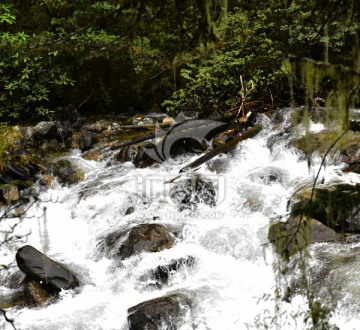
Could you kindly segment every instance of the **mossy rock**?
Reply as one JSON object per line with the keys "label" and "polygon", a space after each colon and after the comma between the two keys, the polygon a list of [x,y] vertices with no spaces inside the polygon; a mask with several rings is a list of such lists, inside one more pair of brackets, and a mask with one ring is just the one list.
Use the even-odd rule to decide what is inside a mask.
{"label": "mossy rock", "polygon": [[175,240],[172,234],[165,226],[158,224],[143,224],[132,228],[127,239],[125,241],[121,247],[119,251],[122,259],[125,259],[137,254],[144,252],[158,252],[172,247],[175,241]]}
{"label": "mossy rock", "polygon": [[53,162],[52,166],[54,174],[57,178],[59,183],[62,184],[67,185],[71,185],[79,182],[84,179],[84,172],[72,161],[68,159],[60,159]]}
{"label": "mossy rock", "polygon": [[291,200],[297,202],[301,201],[308,200],[311,198],[312,193],[313,183],[310,184],[305,186],[304,186],[299,189],[292,195]]}
{"label": "mossy rock", "polygon": [[90,150],[88,151],[87,151],[82,154],[82,158],[86,159],[87,160],[95,161],[99,161],[101,157],[101,152],[97,150]]}
{"label": "mossy rock", "polygon": [[110,256],[118,255],[122,260],[144,252],[159,252],[165,249],[171,248],[175,242],[174,234],[165,226],[160,224],[153,223],[151,224],[141,224],[134,227],[129,230],[122,230],[114,232],[105,237],[103,247],[105,252]]}
{"label": "mossy rock", "polygon": [[321,188],[316,188],[314,195],[313,200],[304,200],[293,205],[291,213],[294,217],[302,214],[315,219],[339,233],[360,233],[360,215],[359,211],[360,207],[360,185],[339,184],[331,187]]}
{"label": "mossy rock", "polygon": [[[321,156],[324,156],[325,154],[336,139],[340,134],[338,131],[332,130],[325,130],[320,132],[311,134],[309,138],[303,137],[290,141],[289,145],[297,148],[301,150],[306,154],[310,155],[316,152]],[[341,154],[346,154],[349,146],[352,146],[353,149],[355,144],[360,147],[360,133],[350,131],[345,134],[336,144],[332,150],[330,151],[330,155],[333,156],[338,152]]]}
{"label": "mossy rock", "polygon": [[286,222],[281,222],[274,224],[269,228],[268,239],[275,247],[276,251],[283,259],[288,260],[290,256],[297,253],[310,245],[310,244],[324,242],[339,242],[340,238],[336,232],[315,219],[299,216],[295,218],[291,218]]}

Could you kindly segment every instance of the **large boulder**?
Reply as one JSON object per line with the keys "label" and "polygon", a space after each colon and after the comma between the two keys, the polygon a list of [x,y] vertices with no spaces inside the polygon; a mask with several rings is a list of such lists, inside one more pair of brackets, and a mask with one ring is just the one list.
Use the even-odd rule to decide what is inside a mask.
{"label": "large boulder", "polygon": [[183,295],[179,294],[172,294],[172,295],[161,297],[146,301],[132,307],[128,311],[128,322],[130,330],[138,330],[142,329],[153,330],[163,329],[174,330],[179,329],[184,322],[187,315],[190,311],[190,305],[187,298]]}
{"label": "large boulder", "polygon": [[172,247],[174,243],[175,239],[169,230],[165,226],[158,224],[141,224],[131,229],[131,230],[127,238],[121,246],[119,251],[122,259],[128,258],[133,255],[139,254],[143,252],[158,252]]}
{"label": "large boulder", "polygon": [[16,261],[20,270],[26,274],[28,279],[35,280],[39,282],[46,290],[51,293],[73,288],[79,286],[79,282],[75,275],[58,263],[54,261],[30,245],[26,245],[17,250]]}

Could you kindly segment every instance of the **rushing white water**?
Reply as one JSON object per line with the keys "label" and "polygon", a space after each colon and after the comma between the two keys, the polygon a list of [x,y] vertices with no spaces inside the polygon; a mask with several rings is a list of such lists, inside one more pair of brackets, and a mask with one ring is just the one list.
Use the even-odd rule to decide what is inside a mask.
{"label": "rushing white water", "polygon": [[[300,152],[285,145],[289,139],[289,116],[288,113],[280,127],[264,115],[258,117],[264,128],[255,138],[241,142],[233,152],[215,158],[196,172],[214,183],[217,191],[217,205],[213,208],[201,203],[195,212],[179,211],[170,194],[171,183],[164,183],[177,176],[180,168],[196,157],[187,156],[177,165],[166,163],[146,169],[138,169],[129,163],[119,165],[84,161],[76,151],[71,155],[86,171],[85,181],[66,189],[57,185],[41,193],[42,207],[46,206],[46,217],[24,221],[18,229],[20,234],[31,231],[27,244],[32,245],[52,258],[65,264],[80,278],[81,290],[62,292],[58,302],[37,308],[8,309],[8,317],[13,318],[18,329],[50,330],[57,329],[127,329],[127,310],[140,302],[175,292],[185,293],[191,299],[191,311],[181,329],[264,329],[277,314],[278,329],[304,329],[303,317],[294,315],[306,309],[304,297],[298,296],[289,304],[283,303],[280,310],[285,313],[280,317],[274,300],[275,280],[273,266],[275,259],[273,248],[268,244],[267,235],[271,220],[287,215],[287,203],[293,192],[305,183],[311,182],[317,172],[320,160],[315,157],[311,169]],[[157,253],[143,253],[121,261],[106,257],[99,247],[104,237],[111,232],[140,223],[160,223],[169,226],[178,233],[174,247]],[[359,303],[360,281],[347,282],[351,272],[358,272],[359,257],[338,282],[347,283],[332,321],[342,329],[360,329]],[[169,284],[160,289],[153,286],[149,274],[151,270],[172,260],[189,256],[196,257],[196,265],[183,267],[171,277]],[[316,244],[311,251],[315,257],[311,262],[315,270],[322,263],[321,254],[334,255],[342,250],[355,248],[360,245],[356,243],[346,245]],[[341,173],[340,164],[328,166],[320,175],[325,181],[338,180],[350,183],[360,182],[358,175]],[[12,262],[18,245],[0,252],[3,263]],[[304,134],[299,126],[291,129],[291,136]],[[11,329],[11,325],[0,318],[0,329]],[[322,125],[313,124],[311,128],[314,132],[323,129]],[[124,215],[130,205],[135,208],[135,213]],[[2,287],[4,295],[11,290]],[[274,321],[268,328],[276,329]]]}

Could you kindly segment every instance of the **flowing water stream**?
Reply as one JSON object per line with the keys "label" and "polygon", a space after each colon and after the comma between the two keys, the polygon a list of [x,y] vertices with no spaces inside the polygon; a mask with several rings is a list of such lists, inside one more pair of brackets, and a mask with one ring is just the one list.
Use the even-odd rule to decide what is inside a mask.
{"label": "flowing water stream", "polygon": [[[307,308],[305,298],[299,295],[289,303],[276,304],[274,293],[276,286],[274,271],[275,255],[272,246],[268,244],[267,234],[271,222],[286,215],[288,199],[300,186],[311,183],[318,170],[321,159],[315,156],[310,169],[303,154],[294,148],[286,147],[290,138],[304,134],[302,127],[291,128],[289,111],[285,109],[282,125],[262,114],[257,120],[265,127],[256,137],[240,143],[234,151],[217,157],[195,172],[213,183],[216,189],[217,206],[213,207],[200,203],[195,211],[180,210],[170,194],[171,186],[178,182],[165,183],[178,175],[180,169],[198,156],[183,155],[177,163],[163,163],[158,166],[142,169],[135,168],[131,163],[115,164],[108,161],[98,162],[84,160],[76,150],[69,155],[86,171],[85,181],[67,188],[56,185],[41,194],[41,208],[32,208],[34,214],[46,207],[45,217],[25,220],[18,229],[19,233],[31,232],[27,242],[50,257],[67,265],[78,277],[81,283],[80,290],[64,291],[56,303],[36,308],[8,309],[8,317],[15,319],[16,329],[63,330],[127,329],[127,310],[138,303],[170,293],[179,292],[188,296],[192,307],[180,329],[265,329],[265,325],[277,314],[278,329],[306,329],[301,316],[295,316]],[[331,321],[343,329],[359,329],[360,259],[356,253],[360,243],[355,242],[347,245],[325,243],[313,245],[310,266],[316,272],[324,262],[333,256],[351,253],[354,257],[351,263],[339,265],[334,274],[334,282],[326,283],[321,294],[327,298],[327,288],[335,289],[339,303]],[[143,223],[160,223],[170,227],[177,233],[174,247],[155,253],[143,253],[121,261],[103,254],[101,247],[104,237],[112,232]],[[156,266],[167,264],[171,259],[195,257],[195,265],[184,266],[171,276],[168,284],[160,288],[154,286],[150,273]],[[359,175],[341,173],[341,164],[327,166],[319,177],[326,182],[337,180],[353,184],[360,182]],[[1,250],[0,257],[3,264],[13,261],[18,246]],[[12,329],[11,325],[0,317],[0,329]],[[311,130],[318,131],[324,129],[321,124],[312,123]],[[4,296],[12,290],[0,287]],[[134,207],[134,212],[126,215],[128,207]],[[276,329],[274,322],[269,329]],[[282,308],[275,312],[276,307]]]}

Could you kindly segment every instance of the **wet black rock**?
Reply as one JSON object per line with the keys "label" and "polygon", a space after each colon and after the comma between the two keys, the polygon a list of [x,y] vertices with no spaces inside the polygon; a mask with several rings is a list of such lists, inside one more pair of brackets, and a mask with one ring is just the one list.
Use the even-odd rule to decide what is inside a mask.
{"label": "wet black rock", "polygon": [[30,245],[27,245],[17,250],[16,261],[20,270],[26,274],[29,280],[34,280],[41,284],[42,286],[47,292],[52,293],[72,288],[79,286],[79,282],[75,275],[58,263],[54,261]]}
{"label": "wet black rock", "polygon": [[197,204],[203,203],[212,207],[216,206],[216,192],[214,186],[212,182],[200,176],[194,176],[194,177],[180,181],[174,184],[171,189],[170,195],[172,200],[178,207],[180,211],[187,209],[190,210],[194,210],[197,208]]}
{"label": "wet black rock", "polygon": [[[133,145],[129,146],[126,146],[121,148],[117,154],[115,156],[116,161],[123,163],[123,162],[134,161],[134,160],[136,156],[139,151],[139,146],[137,145]],[[140,153],[137,160],[138,163],[139,161],[138,167],[141,167],[140,163],[144,160],[140,159]]]}
{"label": "wet black rock", "polygon": [[141,224],[131,229],[131,230],[126,240],[124,241],[119,250],[122,259],[144,252],[158,252],[172,247],[175,240],[172,234],[164,225],[156,224]]}
{"label": "wet black rock", "polygon": [[14,180],[18,180],[25,181],[29,179],[30,178],[30,174],[28,169],[27,169],[22,166],[18,165],[11,162],[7,162],[6,165],[6,175],[7,175]]}
{"label": "wet black rock", "polygon": [[[150,143],[149,143],[145,145],[136,153],[136,154],[133,160],[133,164],[138,168],[144,168],[148,167],[152,165],[157,162],[153,158],[148,155],[151,154],[151,151],[155,150],[155,145]],[[133,155],[129,156],[132,157],[132,156]]]}
{"label": "wet black rock", "polygon": [[84,152],[90,150],[96,142],[96,134],[91,132],[85,132],[84,135],[79,138],[79,149]]}
{"label": "wet black rock", "polygon": [[141,330],[139,329],[156,330],[161,329],[174,330],[179,329],[184,322],[187,314],[190,313],[190,305],[188,300],[184,295],[178,294],[173,294],[171,295],[157,298],[143,302],[129,309],[128,322],[130,330]]}
{"label": "wet black rock", "polygon": [[186,267],[190,267],[194,265],[196,261],[196,257],[189,256],[185,258],[175,259],[171,260],[168,264],[158,266],[151,272],[152,277],[154,278],[158,287],[160,287],[163,285],[168,285],[170,279],[173,274],[181,269],[181,268]]}

